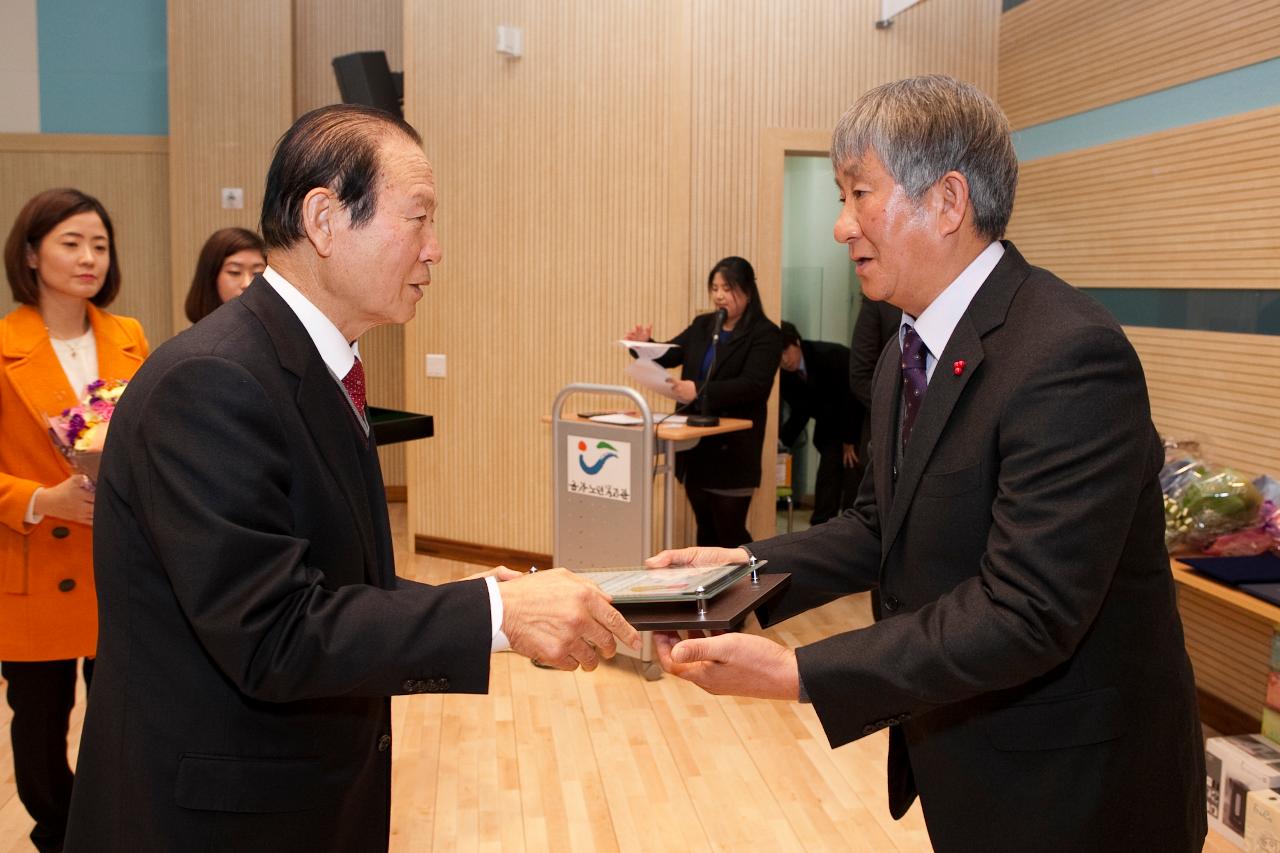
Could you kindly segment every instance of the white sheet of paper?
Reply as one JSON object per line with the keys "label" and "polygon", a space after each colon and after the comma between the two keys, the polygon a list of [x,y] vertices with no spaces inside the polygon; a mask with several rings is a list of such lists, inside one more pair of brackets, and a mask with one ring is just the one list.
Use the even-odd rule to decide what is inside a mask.
{"label": "white sheet of paper", "polygon": [[675,399],[675,395],[672,387],[668,381],[671,377],[663,367],[650,359],[641,358],[634,361],[626,366],[625,373],[641,386],[671,399]]}
{"label": "white sheet of paper", "polygon": [[655,360],[672,348],[679,346],[675,344],[650,341],[635,341],[626,339],[617,341],[620,345],[635,352],[639,359]]}
{"label": "white sheet of paper", "polygon": [[589,418],[593,422],[617,425],[641,425],[644,421],[640,417],[623,413],[608,413],[610,414],[596,415]]}

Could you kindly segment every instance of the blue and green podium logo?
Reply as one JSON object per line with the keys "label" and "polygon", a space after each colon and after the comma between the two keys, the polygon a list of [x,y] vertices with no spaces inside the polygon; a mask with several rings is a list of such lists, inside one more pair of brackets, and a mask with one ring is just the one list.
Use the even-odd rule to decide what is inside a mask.
{"label": "blue and green podium logo", "polygon": [[599,473],[608,461],[618,456],[616,448],[605,441],[599,441],[595,446],[596,451],[606,451],[593,462],[588,464],[586,455],[588,450],[588,443],[580,440],[578,444],[579,455],[578,459],[579,465],[586,474],[593,476]]}

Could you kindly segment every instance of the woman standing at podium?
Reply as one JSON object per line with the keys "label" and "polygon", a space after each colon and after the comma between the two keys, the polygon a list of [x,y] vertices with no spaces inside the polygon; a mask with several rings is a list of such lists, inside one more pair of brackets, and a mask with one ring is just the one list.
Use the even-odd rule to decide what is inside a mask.
{"label": "woman standing at podium", "polygon": [[[759,487],[767,402],[781,361],[781,335],[778,326],[767,318],[760,303],[754,270],[746,259],[731,256],[718,261],[708,276],[708,289],[715,312],[696,316],[686,329],[668,342],[678,345],[656,360],[665,367],[682,366],[681,379],[670,381],[681,411],[751,420],[751,429],[703,437],[694,448],[676,455],[676,476],[684,485],[697,523],[697,545],[733,547],[752,541],[745,524],[752,494]],[[651,325],[638,325],[625,335],[627,340],[652,341]],[[712,343],[719,317],[723,317],[715,348]]]}

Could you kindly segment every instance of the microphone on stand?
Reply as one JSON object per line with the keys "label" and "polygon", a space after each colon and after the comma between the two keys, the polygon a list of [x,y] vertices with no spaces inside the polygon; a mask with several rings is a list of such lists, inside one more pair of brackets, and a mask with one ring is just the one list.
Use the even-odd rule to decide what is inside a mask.
{"label": "microphone on stand", "polygon": [[717,364],[718,344],[728,312],[723,308],[716,309],[711,342],[711,361],[702,387],[698,392],[699,414],[688,416],[687,421],[688,426],[703,427],[709,427],[718,426],[720,421],[718,417],[707,413],[707,398],[704,392],[713,375]]}

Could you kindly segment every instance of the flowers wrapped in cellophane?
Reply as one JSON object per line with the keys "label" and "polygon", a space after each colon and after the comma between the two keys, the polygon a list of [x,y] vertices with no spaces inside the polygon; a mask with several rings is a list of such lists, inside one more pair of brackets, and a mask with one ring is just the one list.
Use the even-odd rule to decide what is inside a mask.
{"label": "flowers wrapped in cellophane", "polygon": [[105,380],[99,379],[88,385],[85,396],[80,403],[49,419],[49,431],[55,446],[67,459],[74,468],[87,476],[92,484],[96,483],[103,448],[114,409],[127,384],[125,380]]}
{"label": "flowers wrapped in cellophane", "polygon": [[1160,478],[1164,499],[1166,527],[1165,540],[1169,550],[1204,549],[1211,547],[1219,537],[1259,525],[1263,497],[1258,489],[1247,477],[1232,469],[1213,465],[1193,456],[1171,459],[1161,471]]}

